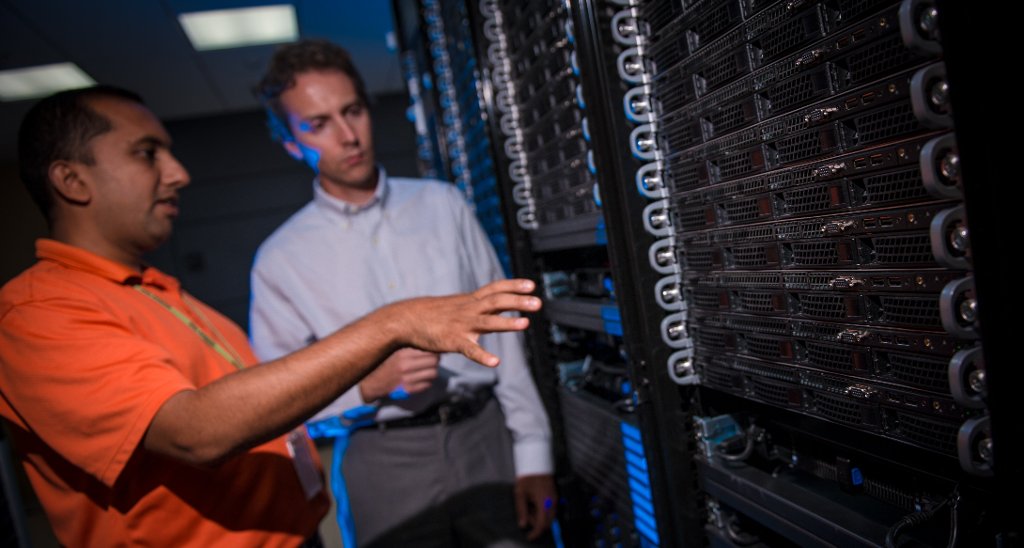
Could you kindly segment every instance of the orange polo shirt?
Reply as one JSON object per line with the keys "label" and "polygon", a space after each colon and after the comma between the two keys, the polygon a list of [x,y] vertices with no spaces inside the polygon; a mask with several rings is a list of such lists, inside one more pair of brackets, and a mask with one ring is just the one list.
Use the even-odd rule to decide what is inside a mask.
{"label": "orange polo shirt", "polygon": [[21,461],[61,543],[69,546],[120,545],[191,546],[294,546],[313,534],[328,505],[324,492],[307,501],[283,437],[261,445],[214,468],[197,468],[145,450],[140,443],[157,410],[174,394],[203,386],[237,370],[177,317],[132,286],[138,283],[203,326],[209,321],[248,366],[257,363],[243,332],[228,319],[191,298],[186,305],[177,280],[151,267],[142,274],[78,248],[47,239],[36,243],[39,262],[3,287],[0,296],[0,413],[7,422]]}

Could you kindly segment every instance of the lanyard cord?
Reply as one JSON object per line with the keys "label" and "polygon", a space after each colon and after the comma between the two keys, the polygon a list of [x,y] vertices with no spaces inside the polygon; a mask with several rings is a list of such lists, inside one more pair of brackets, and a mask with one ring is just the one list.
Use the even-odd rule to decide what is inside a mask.
{"label": "lanyard cord", "polygon": [[[145,295],[165,308],[190,328],[209,346],[213,349],[233,366],[240,370],[244,369],[244,365],[237,355],[225,340],[223,344],[212,337],[208,334],[190,318],[182,312],[139,284],[133,286],[134,289]],[[216,335],[216,328],[207,320],[210,324],[210,328]]]}

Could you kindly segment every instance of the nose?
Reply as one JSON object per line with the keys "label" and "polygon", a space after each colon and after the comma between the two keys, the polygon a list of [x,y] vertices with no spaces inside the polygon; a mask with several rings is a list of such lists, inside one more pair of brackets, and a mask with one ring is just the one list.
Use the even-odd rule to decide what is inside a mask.
{"label": "nose", "polygon": [[187,186],[191,181],[190,176],[187,170],[175,156],[171,153],[167,151],[162,167],[162,180],[163,184],[174,186],[176,188],[181,188]]}
{"label": "nose", "polygon": [[352,124],[343,116],[340,116],[338,123],[339,130],[338,133],[339,141],[344,144],[358,144],[359,138]]}

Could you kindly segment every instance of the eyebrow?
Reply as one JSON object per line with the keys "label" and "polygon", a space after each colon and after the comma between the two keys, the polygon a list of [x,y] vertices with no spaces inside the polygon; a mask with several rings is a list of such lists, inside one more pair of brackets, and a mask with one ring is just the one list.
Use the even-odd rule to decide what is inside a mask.
{"label": "eyebrow", "polygon": [[[330,113],[318,112],[303,116],[293,115],[297,127],[300,131],[309,132],[311,124],[318,120],[325,120],[330,118]],[[344,112],[355,106],[359,106],[364,108],[368,107],[368,102],[361,97],[358,97],[350,102],[340,106],[340,112]]]}
{"label": "eyebrow", "polygon": [[[300,122],[309,122],[330,117],[330,112],[317,112],[302,116],[294,116]],[[369,106],[367,102],[361,98],[356,98],[356,99],[348,103],[341,105],[338,112],[343,112],[355,106],[360,106],[364,107]]]}
{"label": "eyebrow", "polygon": [[170,148],[171,142],[156,136],[148,135],[140,138],[136,140],[132,143],[132,146],[145,145],[153,145],[163,147]]}

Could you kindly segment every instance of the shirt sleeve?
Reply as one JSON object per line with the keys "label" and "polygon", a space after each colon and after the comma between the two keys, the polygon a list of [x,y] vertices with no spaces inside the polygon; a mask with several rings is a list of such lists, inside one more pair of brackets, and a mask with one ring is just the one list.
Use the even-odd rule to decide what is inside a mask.
{"label": "shirt sleeve", "polygon": [[173,363],[173,358],[164,348],[137,335],[100,304],[72,298],[54,298],[17,306],[0,319],[0,383],[7,410],[16,410],[7,418],[18,427],[29,429],[48,446],[68,461],[108,486],[113,486],[127,462],[141,442],[153,418],[163,404],[176,393],[196,388]]}
{"label": "shirt sleeve", "polygon": [[[527,362],[522,333],[495,333],[481,337],[481,345],[502,359],[496,370],[498,381],[493,389],[506,418],[506,425],[512,434],[514,458],[517,476],[548,474],[554,473],[550,425]],[[504,277],[503,271],[493,247],[480,224],[453,185],[457,203],[456,208],[467,259],[478,287]]]}
{"label": "shirt sleeve", "polygon": [[[285,266],[290,263],[286,260],[273,260],[261,250],[257,255],[251,274],[250,332],[251,344],[258,358],[263,362],[276,359],[305,347],[316,340],[316,334],[287,294],[286,288],[302,282],[291,275]],[[339,415],[348,410],[365,405],[357,386],[350,389],[310,419],[315,421]]]}

